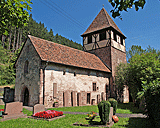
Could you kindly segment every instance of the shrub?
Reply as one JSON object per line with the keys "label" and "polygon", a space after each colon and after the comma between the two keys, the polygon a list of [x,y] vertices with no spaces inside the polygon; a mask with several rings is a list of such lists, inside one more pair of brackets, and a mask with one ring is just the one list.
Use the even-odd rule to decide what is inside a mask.
{"label": "shrub", "polygon": [[117,114],[116,113],[118,102],[113,98],[109,98],[108,101],[110,102],[111,106],[112,108],[113,106],[113,115]]}
{"label": "shrub", "polygon": [[150,121],[151,119],[152,124],[156,125],[154,126],[156,127],[160,127],[160,87],[156,90],[159,91],[154,93],[154,95],[152,91],[152,94],[150,89],[147,90],[145,98],[146,104],[147,113],[146,111],[147,115],[148,114]]}
{"label": "shrub", "polygon": [[98,104],[99,114],[100,118],[102,123],[105,124],[108,122],[109,122],[109,117],[110,109],[111,105],[109,101],[102,101]]}

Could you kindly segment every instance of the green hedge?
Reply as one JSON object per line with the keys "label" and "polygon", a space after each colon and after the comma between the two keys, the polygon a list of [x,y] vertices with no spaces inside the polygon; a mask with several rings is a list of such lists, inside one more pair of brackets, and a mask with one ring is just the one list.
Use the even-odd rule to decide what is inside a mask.
{"label": "green hedge", "polygon": [[112,108],[113,106],[113,115],[117,114],[116,113],[118,102],[113,98],[109,98],[108,101],[110,102],[111,106]]}
{"label": "green hedge", "polygon": [[100,119],[101,117],[101,121],[103,124],[107,124],[105,123],[109,122],[109,117],[110,109],[111,105],[109,101],[103,101],[105,100],[101,101],[98,105],[99,113]]}
{"label": "green hedge", "polygon": [[156,91],[154,91],[150,89],[147,90],[145,97],[146,104],[146,108],[147,112],[146,113],[148,114],[150,121],[151,119],[151,121],[153,125],[154,123],[155,127],[160,128],[160,86],[157,90],[156,88]]}

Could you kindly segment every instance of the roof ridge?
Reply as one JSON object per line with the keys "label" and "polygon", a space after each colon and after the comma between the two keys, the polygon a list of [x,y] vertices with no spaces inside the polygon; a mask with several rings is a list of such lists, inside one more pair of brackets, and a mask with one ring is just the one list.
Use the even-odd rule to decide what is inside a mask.
{"label": "roof ridge", "polygon": [[106,16],[107,21],[108,21],[109,25],[111,24],[110,21],[111,20],[108,20],[108,15],[109,15],[105,9],[104,7],[102,8]]}
{"label": "roof ridge", "polygon": [[39,39],[47,41],[51,43],[56,43],[54,44],[59,45],[70,48],[81,51],[83,51],[75,48],[74,48],[64,45],[51,41],[37,37],[30,35],[27,36],[31,36],[35,38],[39,38]]}
{"label": "roof ridge", "polygon": [[106,19],[109,21],[110,26],[115,27],[113,26],[112,25],[111,21],[112,21],[115,26],[116,27],[118,27],[114,29],[118,29],[118,31],[122,34],[123,34],[117,25],[114,21],[110,16],[106,10],[104,8],[105,13],[108,19],[109,17],[110,20]]}

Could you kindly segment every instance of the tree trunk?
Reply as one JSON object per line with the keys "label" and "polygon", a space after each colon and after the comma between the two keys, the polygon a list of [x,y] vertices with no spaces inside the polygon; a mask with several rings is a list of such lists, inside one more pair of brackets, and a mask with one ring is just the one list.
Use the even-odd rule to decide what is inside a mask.
{"label": "tree trunk", "polygon": [[17,40],[16,47],[16,51],[18,49],[19,43],[19,38],[20,28],[18,28]]}
{"label": "tree trunk", "polygon": [[20,40],[19,47],[21,47],[22,43],[22,37],[23,31],[21,27],[20,32]]}
{"label": "tree trunk", "polygon": [[5,37],[6,36],[2,35],[2,45],[4,49],[5,43]]}
{"label": "tree trunk", "polygon": [[16,38],[16,28],[15,26],[14,35],[14,39],[13,43],[12,52],[16,51],[15,50],[15,46]]}
{"label": "tree trunk", "polygon": [[10,49],[11,44],[12,32],[12,26],[10,26],[10,31],[8,39],[9,43],[8,48],[9,51]]}

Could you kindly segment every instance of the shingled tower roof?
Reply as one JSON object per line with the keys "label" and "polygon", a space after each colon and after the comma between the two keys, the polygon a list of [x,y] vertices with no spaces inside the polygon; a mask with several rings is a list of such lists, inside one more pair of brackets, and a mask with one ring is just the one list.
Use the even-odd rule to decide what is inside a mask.
{"label": "shingled tower roof", "polygon": [[98,15],[96,17],[88,28],[82,35],[82,36],[90,33],[93,32],[106,28],[112,27],[124,36],[123,34],[115,23],[104,8],[102,8]]}

